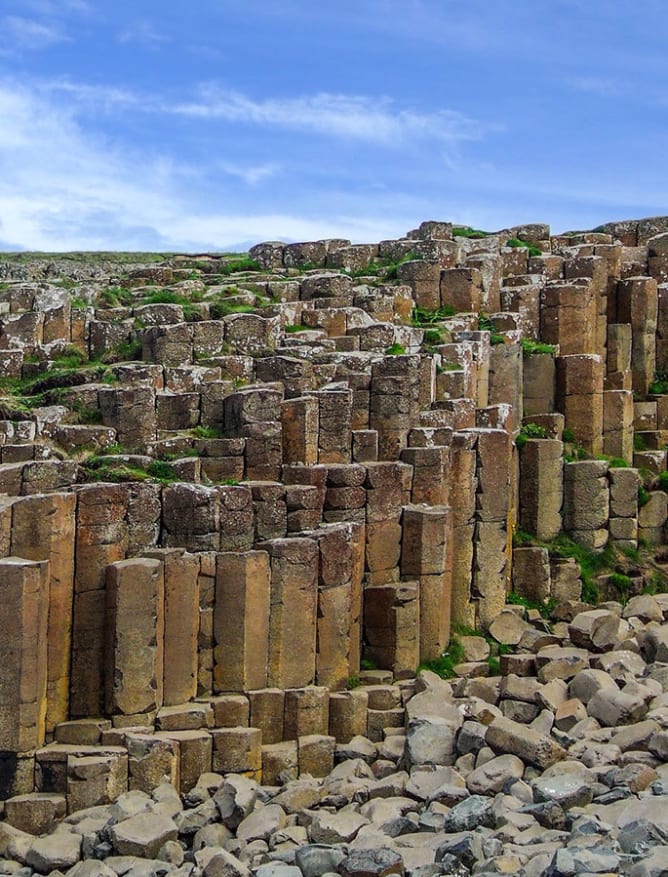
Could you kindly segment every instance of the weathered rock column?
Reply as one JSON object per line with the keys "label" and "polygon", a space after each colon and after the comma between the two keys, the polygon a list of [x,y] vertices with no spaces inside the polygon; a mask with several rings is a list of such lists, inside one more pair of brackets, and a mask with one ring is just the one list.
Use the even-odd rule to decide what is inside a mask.
{"label": "weathered rock column", "polygon": [[367,498],[366,509],[366,557],[367,581],[374,585],[398,580],[401,549],[401,520],[402,508],[409,500],[412,469],[404,463],[368,463],[366,481]]}
{"label": "weathered rock column", "polygon": [[271,600],[270,605],[268,686],[281,688],[296,688],[311,684],[315,680],[318,562],[318,547],[312,539],[295,537],[258,543],[257,548],[269,554],[271,575]]}
{"label": "weathered rock column", "polygon": [[520,528],[533,535],[540,540],[548,542],[554,539],[562,529],[561,511],[563,502],[563,443],[555,439],[529,439],[520,449],[519,520]]}
{"label": "weathered rock column", "polygon": [[70,706],[70,714],[73,718],[102,715],[104,711],[105,592],[105,578],[107,565],[125,558],[128,539],[126,516],[127,506],[127,493],[122,485],[94,484],[78,490],[75,567]]}
{"label": "weathered rock column", "polygon": [[109,714],[135,715],[150,712],[159,708],[163,701],[164,619],[164,576],[162,563],[157,559],[135,558],[111,564],[107,569],[106,582],[107,633],[105,671],[106,708]]}
{"label": "weathered rock column", "polygon": [[[47,703],[47,632],[49,601],[49,566],[47,561],[35,561],[14,557],[0,559],[0,667],[0,753],[26,753],[44,744]],[[0,786],[0,795],[5,796]]]}
{"label": "weathered rock column", "polygon": [[48,657],[46,730],[51,732],[56,724],[67,720],[69,711],[70,666],[72,638],[74,587],[75,512],[77,498],[75,494],[58,494],[54,493],[23,498],[14,502],[12,510],[11,555],[39,561],[48,560],[50,573],[47,647]]}
{"label": "weathered rock column", "polygon": [[302,463],[308,465],[312,465],[318,462],[319,410],[319,403],[316,397],[300,397],[284,401],[281,405],[281,413],[283,461],[286,464]]}
{"label": "weathered rock column", "polygon": [[604,390],[603,395],[603,451],[605,455],[621,458],[630,463],[633,458],[633,452],[634,432],[633,428],[634,420],[633,394],[631,390]]}
{"label": "weathered rock column", "polygon": [[231,394],[224,399],[224,423],[226,435],[231,438],[245,438],[245,461],[246,477],[257,480],[275,480],[279,478],[282,459],[282,445],[281,412],[282,394],[278,389],[267,387],[250,387]]}
{"label": "weathered rock column", "polygon": [[607,475],[608,465],[607,461],[586,460],[564,464],[564,528],[573,540],[592,550],[602,550],[608,542],[608,524],[610,505],[610,493]]}
{"label": "weathered rock column", "polygon": [[533,415],[551,413],[554,409],[556,374],[556,369],[554,355],[550,353],[537,353],[525,356],[523,362],[523,416],[528,417]]}
{"label": "weathered rock column", "polygon": [[596,355],[570,355],[557,357],[557,409],[564,414],[566,427],[572,430],[576,441],[584,447],[587,452],[595,456],[603,452],[603,399],[604,369],[602,357]]}
{"label": "weathered rock column", "polygon": [[366,588],[364,592],[364,637],[365,641],[364,656],[375,662],[378,667],[391,670],[399,678],[413,675],[419,662],[420,637],[419,628],[419,584],[415,582],[404,582]]}
{"label": "weathered rock column", "polygon": [[[351,666],[351,652],[353,581],[354,562],[353,549],[353,524],[331,524],[305,534],[314,540],[319,549],[316,674],[317,684],[333,690],[345,689],[348,678],[359,670],[359,660],[356,667]],[[355,616],[359,624],[359,608]]]}
{"label": "weathered rock column", "polygon": [[409,431],[418,414],[420,394],[420,356],[403,355],[401,356],[387,356],[373,364],[370,397],[369,427],[378,432],[378,460],[392,461],[398,459],[400,451],[407,446]]}
{"label": "weathered rock column", "polygon": [[420,661],[430,660],[439,656],[446,648],[450,638],[451,589],[452,581],[452,516],[449,508],[442,506],[423,506],[409,505],[404,507],[402,522],[401,576],[419,582],[420,625]]}
{"label": "weathered rock column", "polygon": [[518,343],[491,344],[489,362],[489,384],[488,405],[508,404],[512,406],[513,418],[513,426],[518,427],[520,423],[523,407],[523,371],[522,346]]}
{"label": "weathered rock column", "polygon": [[607,475],[610,486],[610,517],[609,524],[610,540],[614,542],[621,547],[637,548],[638,542],[638,491],[641,481],[638,471],[630,468],[609,468]]}
{"label": "weathered rock column", "polygon": [[197,693],[199,610],[199,583],[200,559],[179,549],[156,549],[143,555],[163,561],[164,572],[164,681],[163,704],[167,706],[183,704],[194,698]]}
{"label": "weathered rock column", "polygon": [[118,442],[128,451],[143,452],[147,443],[156,438],[155,391],[153,387],[104,387],[99,390],[98,395],[103,424],[116,429]]}
{"label": "weathered rock column", "polygon": [[608,324],[607,340],[605,390],[632,390],[631,356],[632,352],[632,330],[630,325],[621,323],[617,324]]}
{"label": "weathered rock column", "polygon": [[632,337],[632,351],[631,364],[633,380],[633,390],[641,394],[646,394],[656,371],[656,339],[658,304],[657,284],[655,279],[646,277],[636,277],[619,281],[617,288],[617,323],[631,323]]}
{"label": "weathered rock column", "polygon": [[264,551],[251,551],[243,553],[222,553],[217,556],[214,617],[213,621],[214,643],[214,687],[216,691],[242,691],[265,688],[267,681],[269,643],[270,591],[271,577],[269,555]]}
{"label": "weathered rock column", "polygon": [[551,281],[546,284],[541,293],[540,338],[542,342],[559,346],[561,356],[596,353],[595,343],[597,318],[596,305],[596,298],[590,281],[583,279],[583,282],[567,281]]}
{"label": "weathered rock column", "polygon": [[533,546],[518,547],[513,550],[513,563],[512,576],[513,590],[521,596],[535,603],[543,604],[551,597],[551,578],[549,552],[546,548]]}
{"label": "weathered rock column", "polygon": [[477,483],[476,468],[476,455],[477,435],[469,430],[452,433],[450,504],[453,520],[452,622],[472,627],[475,623],[475,608],[471,601],[471,588],[473,572],[474,540]]}
{"label": "weathered rock column", "polygon": [[476,468],[477,480],[472,594],[477,599],[476,612],[477,625],[485,629],[504,607],[508,581],[507,572],[511,561],[509,535],[510,531],[512,440],[507,431],[499,429],[476,429]]}
{"label": "weathered rock column", "polygon": [[400,281],[410,287],[417,306],[426,310],[437,310],[440,306],[440,287],[441,265],[438,261],[416,260],[410,260],[398,265],[397,275]]}
{"label": "weathered rock column", "polygon": [[351,462],[352,444],[352,416],[353,392],[346,384],[332,384],[319,391],[312,393],[318,402],[318,462],[322,464],[343,464]]}

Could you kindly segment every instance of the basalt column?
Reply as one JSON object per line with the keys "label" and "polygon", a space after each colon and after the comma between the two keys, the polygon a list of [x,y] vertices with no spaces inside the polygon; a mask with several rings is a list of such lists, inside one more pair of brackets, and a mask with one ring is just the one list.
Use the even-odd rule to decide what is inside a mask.
{"label": "basalt column", "polygon": [[476,624],[485,630],[503,608],[505,602],[508,567],[511,561],[509,543],[511,492],[512,441],[509,433],[500,429],[476,429],[476,471],[477,479],[472,594],[476,600]]}
{"label": "basalt column", "polygon": [[407,446],[409,431],[418,413],[420,393],[420,358],[416,356],[387,356],[373,364],[370,394],[370,406],[369,427],[378,431],[378,460],[397,460],[401,450]]}
{"label": "basalt column", "polygon": [[318,548],[313,540],[306,538],[285,538],[259,543],[256,548],[268,552],[270,560],[271,583],[270,600],[268,685],[279,688],[296,688],[311,684],[315,680],[318,562]]}
{"label": "basalt column", "polygon": [[102,715],[104,700],[105,603],[105,574],[107,565],[125,558],[128,536],[126,519],[127,493],[123,485],[95,484],[81,488],[78,492],[74,592],[74,617],[73,622],[70,713],[72,718]]}
{"label": "basalt column", "polygon": [[588,453],[595,456],[603,452],[603,403],[604,363],[599,355],[569,355],[557,357],[557,406],[559,411],[564,414],[566,427],[572,430],[576,442],[582,445]]}
{"label": "basalt column", "polygon": [[76,495],[54,493],[18,499],[12,506],[11,555],[39,561],[48,560],[50,573],[47,647],[48,657],[46,729],[50,732],[57,723],[65,721],[68,717],[70,678],[70,655],[72,642]]}
{"label": "basalt column", "polygon": [[[9,754],[27,753],[43,744],[45,731],[47,679],[47,628],[49,600],[49,570],[47,561],[38,562],[15,557],[0,559],[0,667],[0,759],[5,762]],[[3,788],[0,782],[0,796],[5,797]]]}
{"label": "basalt column", "polygon": [[107,569],[106,580],[107,635],[106,646],[106,708],[108,713],[132,716],[158,710],[163,702],[164,596],[163,564],[157,559],[135,558],[111,564]]}
{"label": "basalt column", "polygon": [[451,589],[452,579],[452,517],[450,509],[444,506],[406,505],[403,510],[402,529],[401,576],[419,582],[420,634],[419,661],[430,660],[439,656],[446,648],[450,638]]}
{"label": "basalt column", "polygon": [[264,688],[267,683],[271,575],[269,555],[264,551],[250,551],[241,553],[222,553],[217,556],[215,599],[213,623],[214,641],[214,688],[218,691],[244,691]]}
{"label": "basalt column", "polygon": [[477,436],[474,432],[454,432],[452,437],[450,505],[452,512],[453,532],[452,613],[453,622],[471,627],[475,625],[475,608],[471,601],[471,588],[473,569],[473,554],[475,523],[477,479],[476,472],[476,456]]}

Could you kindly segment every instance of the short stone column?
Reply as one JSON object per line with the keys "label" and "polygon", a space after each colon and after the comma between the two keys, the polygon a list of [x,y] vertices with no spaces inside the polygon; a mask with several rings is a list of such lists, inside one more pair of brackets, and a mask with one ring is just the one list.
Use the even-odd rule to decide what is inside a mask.
{"label": "short stone column", "polygon": [[561,511],[563,502],[563,443],[556,439],[529,439],[520,449],[519,455],[520,465],[519,496],[519,527],[542,541],[552,541],[562,529]]}
{"label": "short stone column", "polygon": [[610,506],[609,482],[607,477],[608,465],[607,461],[586,460],[564,464],[564,528],[573,540],[592,550],[602,550],[608,542],[608,525]]}
{"label": "short stone column", "polygon": [[402,522],[401,576],[405,578],[418,581],[420,592],[420,661],[430,660],[439,656],[446,648],[450,638],[451,589],[452,583],[452,516],[449,508],[442,506],[425,506],[409,505],[404,507]]}
{"label": "short stone column", "polygon": [[557,408],[565,417],[566,427],[572,430],[576,441],[584,447],[587,452],[595,456],[601,454],[603,449],[603,397],[604,367],[602,358],[597,355],[568,355],[557,357]]}

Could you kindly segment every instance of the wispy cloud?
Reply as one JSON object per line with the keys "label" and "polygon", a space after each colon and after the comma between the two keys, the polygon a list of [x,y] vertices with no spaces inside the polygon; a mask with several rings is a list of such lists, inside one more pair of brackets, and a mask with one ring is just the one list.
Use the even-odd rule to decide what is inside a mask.
{"label": "wispy cloud", "polygon": [[130,43],[137,44],[150,49],[157,49],[172,41],[171,38],[166,35],[162,32],[153,24],[146,20],[141,20],[133,23],[130,27],[118,34],[118,42],[125,44]]}
{"label": "wispy cloud", "polygon": [[226,174],[232,177],[238,178],[248,185],[255,186],[264,180],[275,176],[279,170],[279,165],[272,163],[248,166],[227,162],[220,163],[221,170]]}
{"label": "wispy cloud", "polygon": [[[55,100],[55,93],[40,93],[11,81],[0,81],[0,116],[5,124],[0,127],[0,238],[7,246],[42,250],[105,249],[224,249],[238,244],[265,239],[307,240],[327,236],[346,236],[356,240],[389,238],[411,224],[414,218],[397,221],[383,206],[373,205],[368,212],[352,209],[346,213],[328,208],[326,216],[302,211],[297,215],[287,211],[251,210],[242,200],[234,202],[217,192],[204,201],[201,187],[195,191],[192,183],[201,183],[199,171],[166,156],[124,151],[105,139],[92,135],[79,125],[71,108]],[[243,166],[231,160],[226,166],[226,172],[257,183],[275,170],[271,165]]]}
{"label": "wispy cloud", "polygon": [[7,48],[23,50],[37,50],[45,48],[55,43],[67,41],[67,37],[57,24],[48,23],[25,17],[9,15],[2,19],[2,26],[6,34]]}
{"label": "wispy cloud", "polygon": [[254,100],[236,91],[220,89],[210,85],[203,88],[198,100],[176,104],[168,110],[179,115],[309,131],[325,135],[386,145],[403,145],[409,138],[432,139],[448,143],[481,139],[486,129],[482,123],[461,113],[449,109],[426,113],[398,106],[389,98],[323,93],[293,98],[274,98],[263,100]]}
{"label": "wispy cloud", "polygon": [[569,84],[578,91],[584,92],[607,98],[614,98],[627,96],[631,91],[629,83],[613,78],[597,76],[581,76],[569,80]]}

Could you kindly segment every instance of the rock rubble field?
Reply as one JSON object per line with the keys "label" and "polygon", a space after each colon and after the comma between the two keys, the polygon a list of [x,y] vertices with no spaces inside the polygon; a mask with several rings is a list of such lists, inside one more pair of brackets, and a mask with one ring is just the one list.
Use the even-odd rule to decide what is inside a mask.
{"label": "rock rubble field", "polygon": [[155,877],[168,874],[186,877],[299,877],[397,875],[525,875],[529,877],[581,877],[589,874],[661,877],[668,867],[668,594],[634,596],[625,606],[611,601],[594,609],[575,603],[560,605],[551,624],[520,606],[507,606],[490,628],[490,641],[513,650],[501,655],[501,676],[484,676],[491,642],[479,635],[459,638],[465,661],[454,668],[459,676],[446,680],[427,670],[396,684],[372,680],[388,674],[369,672],[368,696],[377,708],[400,708],[405,720],[400,726],[385,729],[376,742],[360,734],[314,762],[316,776],[285,768],[270,786],[242,774],[204,772],[185,795],[163,779],[151,790],[123,792],[113,804],[89,807],[66,816],[64,796],[19,796],[5,803],[5,822],[0,824],[0,875],[64,874],[68,877]]}

